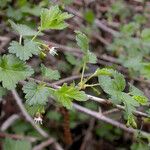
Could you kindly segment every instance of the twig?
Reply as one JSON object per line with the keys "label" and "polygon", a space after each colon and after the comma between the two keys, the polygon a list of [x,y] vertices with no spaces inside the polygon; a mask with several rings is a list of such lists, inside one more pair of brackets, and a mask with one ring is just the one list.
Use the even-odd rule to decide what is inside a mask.
{"label": "twig", "polygon": [[1,132],[0,133],[0,138],[7,138],[5,137],[10,138],[17,140],[23,140],[23,139],[31,142],[35,142],[37,139],[38,138],[28,136],[24,136],[15,134],[9,134]]}
{"label": "twig", "polygon": [[108,115],[113,113],[116,112],[121,111],[119,109],[115,108],[110,110],[109,110],[102,113],[104,115]]}
{"label": "twig", "polygon": [[[77,104],[73,103],[73,107],[79,111],[83,113],[87,114],[99,120],[103,121],[119,128],[123,130],[133,134],[137,132],[139,131],[137,130],[132,128],[128,128],[123,124],[111,119],[107,117],[102,114],[100,114],[96,112],[86,108]],[[147,133],[143,131],[141,131],[141,134],[146,137],[150,136],[150,134]]]}
{"label": "twig", "polygon": [[[64,78],[62,79],[54,82],[51,84],[57,85],[61,85],[63,83],[72,81],[76,79],[78,79],[82,76],[78,75],[75,75],[70,77]],[[91,75],[90,73],[86,74],[85,73],[84,77],[87,77]]]}
{"label": "twig", "polygon": [[48,136],[48,135],[45,131],[35,124],[31,116],[27,113],[26,109],[25,109],[21,99],[16,91],[17,90],[12,90],[12,93],[18,106],[19,106],[20,110],[27,121],[39,132],[39,134],[45,138],[49,137]]}
{"label": "twig", "polygon": [[49,139],[45,141],[34,147],[33,150],[41,150],[50,145],[54,143],[54,140],[53,139]]}
{"label": "twig", "polygon": [[1,125],[0,130],[3,131],[7,130],[18,118],[19,120],[19,116],[15,114],[14,114],[11,116]]}

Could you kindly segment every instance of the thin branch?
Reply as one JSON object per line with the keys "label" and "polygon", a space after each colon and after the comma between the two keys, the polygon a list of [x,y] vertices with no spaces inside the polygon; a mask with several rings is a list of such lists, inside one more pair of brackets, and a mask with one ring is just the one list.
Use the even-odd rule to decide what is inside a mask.
{"label": "thin branch", "polygon": [[[83,113],[87,114],[101,121],[103,121],[119,128],[123,130],[133,134],[138,132],[138,130],[132,128],[128,128],[123,124],[114,120],[111,119],[105,116],[104,115],[91,110],[77,104],[73,103],[73,107],[79,111]],[[150,136],[150,134],[147,133],[143,131],[141,131],[141,134],[146,137]]]}
{"label": "thin branch", "polygon": [[1,125],[0,130],[3,131],[7,130],[15,121],[19,119],[19,116],[15,114],[12,115]]}
{"label": "thin branch", "polygon": [[54,143],[54,140],[53,139],[49,139],[45,141],[34,147],[33,150],[41,150],[50,145]]}
{"label": "thin branch", "polygon": [[11,138],[17,140],[26,140],[32,142],[34,142],[38,139],[35,137],[25,136],[14,134],[9,134],[1,132],[0,133],[0,138]]}

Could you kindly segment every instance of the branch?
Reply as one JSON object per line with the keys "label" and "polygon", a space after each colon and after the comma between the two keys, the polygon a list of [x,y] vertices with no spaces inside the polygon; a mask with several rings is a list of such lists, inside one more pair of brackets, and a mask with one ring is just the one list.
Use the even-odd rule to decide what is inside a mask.
{"label": "branch", "polygon": [[12,115],[1,125],[0,130],[3,131],[7,130],[15,121],[19,119],[19,116],[15,114]]}
{"label": "branch", "polygon": [[41,150],[48,146],[49,145],[50,145],[55,142],[54,141],[53,139],[49,139],[45,141],[34,147],[33,150]]}
{"label": "branch", "polygon": [[28,136],[24,136],[15,134],[9,134],[1,132],[0,133],[0,138],[7,138],[5,137],[10,138],[17,140],[26,140],[31,142],[35,142],[37,139],[38,138]]}
{"label": "branch", "polygon": [[[73,107],[79,111],[83,113],[87,114],[99,120],[103,121],[119,128],[123,130],[133,134],[138,132],[138,130],[132,128],[128,128],[123,124],[111,119],[107,117],[102,114],[96,112],[89,109],[85,108],[84,107],[77,104],[73,103]],[[149,134],[145,132],[141,131],[140,133],[144,136],[146,137],[150,136],[150,134]]]}

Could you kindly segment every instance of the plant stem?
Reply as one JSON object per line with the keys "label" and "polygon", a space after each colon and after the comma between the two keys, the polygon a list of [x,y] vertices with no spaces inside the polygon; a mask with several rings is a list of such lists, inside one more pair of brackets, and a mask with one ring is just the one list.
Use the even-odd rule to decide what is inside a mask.
{"label": "plant stem", "polygon": [[93,84],[89,85],[85,85],[85,87],[90,87],[99,86],[101,84]]}
{"label": "plant stem", "polygon": [[85,73],[86,62],[84,62],[82,72],[81,79],[80,83],[82,84],[83,83],[84,71]]}
{"label": "plant stem", "polygon": [[20,35],[19,39],[19,43],[21,46],[22,42],[22,35]]}
{"label": "plant stem", "polygon": [[31,40],[32,41],[36,38],[41,31],[42,30],[38,30],[37,34],[35,34]]}

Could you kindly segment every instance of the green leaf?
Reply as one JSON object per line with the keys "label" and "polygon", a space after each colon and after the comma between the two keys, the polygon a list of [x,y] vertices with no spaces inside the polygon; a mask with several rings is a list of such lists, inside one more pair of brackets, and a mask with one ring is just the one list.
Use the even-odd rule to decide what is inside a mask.
{"label": "green leaf", "polygon": [[[106,76],[99,76],[99,82],[101,86],[105,92],[111,95],[111,92],[114,93],[114,91],[121,91],[119,92],[123,91],[126,85],[124,77],[121,73],[118,73],[118,72],[111,69],[107,72],[105,73],[109,73],[112,74],[113,79],[110,78],[112,77]],[[102,72],[98,72],[96,73],[100,73]]]}
{"label": "green leaf", "polygon": [[137,124],[135,120],[133,115],[129,115],[127,121],[128,119],[127,124],[127,126],[133,126],[131,127],[137,128]]}
{"label": "green leaf", "polygon": [[51,88],[49,88],[42,84],[37,84],[33,82],[29,82],[23,86],[23,91],[26,95],[25,94],[26,102],[27,104],[31,106],[34,105],[45,105],[48,100],[49,95],[50,97],[50,92]]}
{"label": "green leaf", "polygon": [[133,97],[138,103],[142,105],[146,105],[148,101],[148,100],[145,96],[141,96],[137,95],[138,96],[133,96]]}
{"label": "green leaf", "polygon": [[144,97],[144,93],[140,90],[134,86],[130,84],[129,83],[130,87],[129,90],[131,96],[132,94],[132,96],[139,104],[143,105],[147,104],[148,100],[148,99],[145,95]]}
{"label": "green leaf", "polygon": [[106,68],[102,68],[102,69],[99,68],[95,71],[94,76],[99,76],[103,75],[110,76],[112,75],[111,69]]}
{"label": "green leaf", "polygon": [[26,102],[25,107],[28,113],[32,116],[36,116],[37,112],[38,114],[42,114],[45,113],[45,105],[40,105],[42,104],[38,105],[40,104],[34,105],[28,105],[28,102],[27,104]]}
{"label": "green leaf", "polygon": [[41,66],[42,76],[47,79],[52,80],[58,80],[60,78],[60,74],[59,74],[58,70],[53,70],[44,66],[42,63]]}
{"label": "green leaf", "polygon": [[66,58],[68,62],[72,65],[76,65],[80,63],[80,61],[75,58],[74,55],[70,54],[72,53],[66,52],[68,53],[65,53]]}
{"label": "green leaf", "polygon": [[20,45],[18,42],[14,41],[13,40],[10,44],[10,47],[8,48],[10,53],[14,54],[19,58],[24,61],[29,59],[29,58],[33,56],[31,55],[36,55],[40,54],[40,50],[41,51],[36,43],[37,42],[31,41],[25,41],[25,44],[24,45]]}
{"label": "green leaf", "polygon": [[20,60],[16,57],[12,55],[2,55],[4,56],[0,57],[0,81],[2,81],[2,83],[3,87],[9,89],[9,90],[15,88],[17,83],[22,80],[24,80],[28,77],[30,77],[34,72],[32,68],[31,70],[31,67],[27,65],[22,61]]}
{"label": "green leaf", "polygon": [[32,149],[31,144],[30,142],[23,140],[14,140],[7,138],[6,138],[3,145],[3,150],[31,150]]}
{"label": "green leaf", "polygon": [[140,73],[145,77],[149,79],[150,79],[150,63],[142,63],[142,68],[140,69]]}
{"label": "green leaf", "polygon": [[89,51],[88,51],[87,55],[88,59],[88,62],[94,64],[97,62],[97,58],[95,54]]}
{"label": "green leaf", "polygon": [[59,7],[60,6],[53,6],[49,9],[43,9],[41,12],[41,25],[39,29],[41,30],[54,29],[61,30],[67,27],[68,26],[66,22],[65,24],[65,20],[70,18],[74,15],[69,14],[66,12],[62,12]]}
{"label": "green leaf", "polygon": [[89,49],[89,40],[86,35],[79,31],[75,31],[76,35],[76,38],[77,44],[86,55]]}
{"label": "green leaf", "polygon": [[9,22],[11,25],[11,26],[19,35],[24,36],[33,36],[37,34],[37,31],[36,31],[32,29],[26,25],[20,24],[15,24],[13,21],[9,20]]}
{"label": "green leaf", "polygon": [[87,11],[86,12],[84,15],[85,20],[90,23],[93,23],[95,18],[95,16],[92,10],[90,9]]}
{"label": "green leaf", "polygon": [[141,35],[142,40],[145,41],[149,42],[150,40],[150,28],[146,28],[142,30]]}
{"label": "green leaf", "polygon": [[63,84],[63,85],[60,89],[56,90],[54,94],[56,98],[57,101],[65,107],[69,109],[71,109],[72,105],[72,103],[73,99],[79,101],[86,101],[87,99],[87,97],[84,91],[80,91],[77,87],[74,86],[76,85],[71,84],[73,85],[67,86],[67,84]]}

